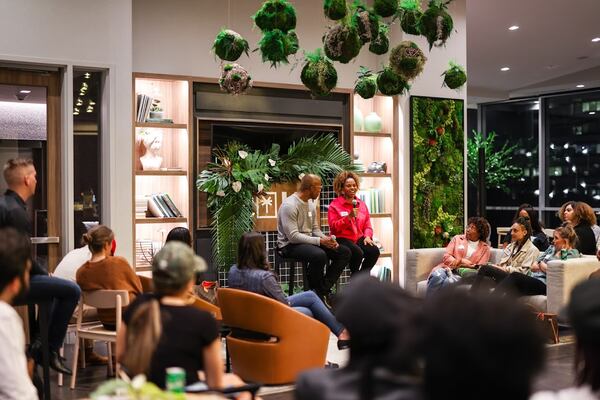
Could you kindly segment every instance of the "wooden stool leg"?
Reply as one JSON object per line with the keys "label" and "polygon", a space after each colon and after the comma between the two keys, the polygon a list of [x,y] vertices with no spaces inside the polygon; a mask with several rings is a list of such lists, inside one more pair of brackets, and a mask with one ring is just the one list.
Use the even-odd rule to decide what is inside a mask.
{"label": "wooden stool leg", "polygon": [[295,279],[295,275],[296,263],[294,262],[290,262],[289,275],[289,277],[288,296],[290,296],[294,294]]}

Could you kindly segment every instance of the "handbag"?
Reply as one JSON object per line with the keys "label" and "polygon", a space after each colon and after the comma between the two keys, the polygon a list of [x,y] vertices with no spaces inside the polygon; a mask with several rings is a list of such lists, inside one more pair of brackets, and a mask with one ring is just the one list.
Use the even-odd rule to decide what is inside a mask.
{"label": "handbag", "polygon": [[200,298],[210,303],[218,306],[217,293],[216,293],[219,286],[218,281],[202,281],[201,285],[194,285],[194,293]]}

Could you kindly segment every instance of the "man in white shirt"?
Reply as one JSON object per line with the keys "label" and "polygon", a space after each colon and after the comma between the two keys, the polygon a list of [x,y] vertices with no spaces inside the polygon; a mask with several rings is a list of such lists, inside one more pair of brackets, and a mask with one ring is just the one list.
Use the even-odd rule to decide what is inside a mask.
{"label": "man in white shirt", "polygon": [[4,400],[38,400],[37,392],[28,375],[25,353],[25,340],[22,322],[17,313],[11,305],[15,298],[22,298],[29,285],[29,271],[31,267],[31,249],[29,239],[24,235],[11,228],[0,229],[0,344],[0,398]]}
{"label": "man in white shirt", "polygon": [[84,264],[91,259],[91,252],[86,244],[85,246],[72,250],[66,254],[57,266],[53,273],[53,276],[69,280],[76,283],[76,274],[78,269]]}

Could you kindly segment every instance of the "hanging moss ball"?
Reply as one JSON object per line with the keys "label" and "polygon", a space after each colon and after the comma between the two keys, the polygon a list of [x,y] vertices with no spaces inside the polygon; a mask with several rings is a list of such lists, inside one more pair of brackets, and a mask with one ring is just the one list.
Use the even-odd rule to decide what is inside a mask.
{"label": "hanging moss ball", "polygon": [[445,44],[445,43],[452,33],[453,27],[453,22],[452,18],[448,13],[444,5],[436,3],[432,0],[429,5],[429,7],[423,14],[420,20],[419,27],[420,34],[426,37],[431,50],[432,46],[440,47]]}
{"label": "hanging moss ball", "polygon": [[341,19],[346,16],[347,12],[347,7],[346,0],[324,0],[324,13],[326,17],[332,20],[337,20]]}
{"label": "hanging moss ball", "polygon": [[398,0],[375,0],[373,4],[373,9],[379,16],[384,17],[388,17],[392,16],[397,12],[398,8]]}
{"label": "hanging moss ball", "polygon": [[461,87],[466,83],[467,79],[467,75],[465,70],[462,66],[455,64],[451,62],[450,64],[450,68],[441,75],[444,76],[444,85],[451,89],[457,89]]}
{"label": "hanging moss ball", "polygon": [[258,44],[262,57],[262,62],[270,62],[272,67],[276,67],[281,63],[287,64],[288,62],[287,57],[290,50],[287,35],[278,29],[264,32],[262,37]]}
{"label": "hanging moss ball", "polygon": [[325,54],[332,60],[346,64],[359,54],[362,44],[356,27],[342,24],[338,24],[328,30],[323,40]]}
{"label": "hanging moss ball", "polygon": [[221,59],[227,61],[236,61],[244,52],[248,55],[249,46],[247,41],[239,34],[232,30],[228,30],[222,29],[217,35],[213,45],[214,53]]}
{"label": "hanging moss ball", "polygon": [[419,31],[420,21],[423,14],[421,10],[403,10],[401,16],[400,21],[400,25],[403,31],[408,34],[415,35],[420,35],[420,29]]}
{"label": "hanging moss ball", "polygon": [[361,43],[364,44],[376,39],[379,33],[379,19],[377,15],[359,7],[353,15],[352,19],[353,25],[357,28],[359,35]]}
{"label": "hanging moss ball", "polygon": [[237,95],[246,93],[252,86],[252,79],[246,70],[237,63],[233,63],[224,65],[219,82],[221,89],[231,94]]}
{"label": "hanging moss ball", "polygon": [[383,95],[390,96],[398,95],[402,94],[410,88],[407,82],[400,76],[395,73],[390,67],[387,67],[377,75],[377,85],[379,90]]}
{"label": "hanging moss ball", "polygon": [[320,48],[317,51],[306,55],[306,62],[301,72],[301,81],[311,92],[312,96],[326,96],[337,86],[337,72],[332,62],[323,55]]}
{"label": "hanging moss ball", "polygon": [[355,85],[354,92],[363,98],[368,99],[373,98],[377,91],[377,75],[371,75],[366,77],[362,77],[358,79]]}
{"label": "hanging moss ball", "polygon": [[255,24],[264,32],[269,30],[278,29],[285,33],[295,28],[296,26],[296,12],[293,6],[286,0],[269,0],[264,2],[258,12],[253,16]]}
{"label": "hanging moss ball", "polygon": [[285,42],[286,47],[285,51],[287,55],[291,55],[296,54],[299,48],[299,40],[295,30],[290,30],[286,35],[286,44]]}
{"label": "hanging moss ball", "polygon": [[427,59],[419,47],[414,42],[408,41],[402,41],[401,43],[392,49],[389,58],[390,66],[395,73],[399,75],[405,80],[411,80],[417,77],[422,72]]}
{"label": "hanging moss ball", "polygon": [[389,48],[389,25],[381,23],[379,25],[379,31],[377,37],[371,41],[369,47],[369,51],[373,53],[378,55],[382,55],[388,52]]}

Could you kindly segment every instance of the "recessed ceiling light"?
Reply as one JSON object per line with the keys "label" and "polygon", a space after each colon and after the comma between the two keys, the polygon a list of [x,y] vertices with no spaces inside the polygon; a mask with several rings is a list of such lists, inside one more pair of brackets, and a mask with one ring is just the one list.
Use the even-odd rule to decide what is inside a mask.
{"label": "recessed ceiling light", "polygon": [[580,84],[576,85],[576,88],[583,88],[586,86],[583,84]]}
{"label": "recessed ceiling light", "polygon": [[595,37],[597,38],[594,38],[590,41],[595,42],[600,42],[600,37]]}
{"label": "recessed ceiling light", "polygon": [[19,93],[26,94],[32,93],[31,92],[31,90],[20,90]]}
{"label": "recessed ceiling light", "polygon": [[515,25],[511,26],[508,28],[510,31],[514,31],[519,29],[519,27],[520,26]]}
{"label": "recessed ceiling light", "polygon": [[504,72],[508,71],[511,69],[508,67],[502,67],[500,70]]}

